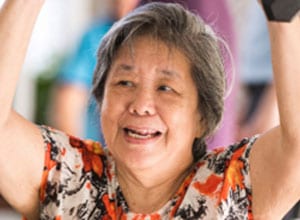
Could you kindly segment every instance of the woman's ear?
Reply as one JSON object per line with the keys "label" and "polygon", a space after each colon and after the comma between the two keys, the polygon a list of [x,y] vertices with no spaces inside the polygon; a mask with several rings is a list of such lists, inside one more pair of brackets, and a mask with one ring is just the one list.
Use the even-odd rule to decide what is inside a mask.
{"label": "woman's ear", "polygon": [[206,129],[205,123],[204,123],[205,121],[201,115],[199,113],[199,115],[196,121],[197,121],[196,129],[196,133],[195,137],[198,138],[202,138],[204,133]]}

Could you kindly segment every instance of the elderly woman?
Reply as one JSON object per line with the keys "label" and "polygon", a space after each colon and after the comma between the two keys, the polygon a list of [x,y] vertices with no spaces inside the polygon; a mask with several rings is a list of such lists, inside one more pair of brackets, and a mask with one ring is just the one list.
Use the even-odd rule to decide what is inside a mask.
{"label": "elderly woman", "polygon": [[11,107],[18,76],[23,62],[31,32],[44,0],[6,0],[0,14],[0,41],[2,45],[0,52],[0,98],[1,102],[0,123],[0,192],[11,205],[29,219],[280,219],[300,197],[300,139],[299,116],[300,104],[297,96],[300,92],[300,68],[298,64],[300,57],[300,17],[295,18],[292,23],[269,22],[273,53],[274,71],[280,109],[281,125],[263,135],[243,140],[224,149],[206,153],[205,138],[215,130],[221,118],[223,108],[224,74],[217,35],[196,16],[176,4],[153,3],[137,9],[112,27],[100,46],[97,67],[95,71],[93,92],[100,105],[103,131],[107,147],[103,148],[96,142],[80,140],[48,127],[35,125],[19,116]]}

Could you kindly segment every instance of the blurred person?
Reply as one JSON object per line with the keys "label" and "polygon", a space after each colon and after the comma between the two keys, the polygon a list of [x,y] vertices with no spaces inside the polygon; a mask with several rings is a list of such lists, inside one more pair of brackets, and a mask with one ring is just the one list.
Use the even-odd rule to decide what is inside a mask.
{"label": "blurred person", "polygon": [[98,142],[83,140],[46,126],[38,126],[18,115],[12,107],[18,76],[22,68],[31,34],[44,0],[6,0],[0,11],[0,40],[2,44],[0,52],[0,141],[0,193],[12,206],[30,220],[41,219],[229,219],[280,219],[300,197],[300,162],[300,123],[298,95],[300,91],[300,68],[298,64],[300,57],[299,36],[300,15],[295,17],[290,23],[270,21],[268,25],[272,48],[275,83],[280,113],[280,124],[262,135],[244,139],[226,148],[206,151],[206,137],[215,131],[222,117],[225,88],[225,72],[218,37],[206,23],[199,17],[177,4],[152,3],[138,8],[124,17],[106,34],[99,47],[97,64],[93,80],[93,93],[100,107],[102,127],[107,146],[105,148]]}
{"label": "blurred person", "polygon": [[104,139],[101,130],[101,125],[96,102],[90,93],[93,73],[96,63],[96,52],[101,39],[111,27],[113,23],[125,15],[138,5],[139,0],[115,0],[110,3],[112,8],[111,16],[99,19],[91,25],[82,38],[74,53],[68,56],[59,73],[56,82],[56,87],[53,99],[53,108],[51,117],[53,121],[52,125],[66,132],[80,137],[99,141],[104,144]]}
{"label": "blurred person", "polygon": [[239,55],[238,56],[237,48],[236,31],[234,26],[233,15],[229,7],[230,6],[226,0],[222,1],[200,0],[199,1],[187,0],[189,9],[198,13],[203,19],[207,23],[225,40],[229,48],[231,54],[224,48],[220,45],[223,51],[223,57],[225,65],[227,88],[223,117],[218,129],[213,136],[208,139],[208,148],[213,149],[222,146],[227,146],[231,143],[237,141],[236,136],[238,132],[237,122],[238,120],[237,113],[237,96],[240,85],[239,78],[239,73],[235,72],[234,66],[236,66]]}
{"label": "blurred person", "polygon": [[247,17],[251,18],[246,20],[244,27],[244,32],[242,36],[241,51],[241,62],[240,66],[241,74],[241,80],[242,92],[241,105],[239,113],[240,126],[239,131],[238,138],[246,137],[265,132],[279,123],[279,119],[275,89],[273,83],[270,44],[268,36],[267,23],[263,21],[264,14],[259,9],[259,4],[255,1],[251,1],[248,6]]}

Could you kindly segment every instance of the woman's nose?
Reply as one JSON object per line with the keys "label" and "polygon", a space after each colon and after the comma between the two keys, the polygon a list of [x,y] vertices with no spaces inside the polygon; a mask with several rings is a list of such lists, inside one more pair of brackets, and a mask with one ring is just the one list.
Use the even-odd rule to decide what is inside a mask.
{"label": "woman's nose", "polygon": [[154,115],[156,111],[155,109],[155,105],[154,96],[151,92],[143,90],[138,90],[131,101],[130,105],[129,106],[129,111],[132,115],[133,114],[141,116],[149,116]]}

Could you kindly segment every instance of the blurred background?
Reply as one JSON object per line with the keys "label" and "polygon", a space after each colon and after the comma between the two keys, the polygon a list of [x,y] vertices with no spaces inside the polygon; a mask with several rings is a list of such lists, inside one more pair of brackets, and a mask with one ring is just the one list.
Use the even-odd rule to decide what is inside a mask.
{"label": "blurred background", "polygon": [[[15,109],[26,118],[39,124],[47,124],[84,138],[89,136],[84,135],[82,131],[74,131],[60,124],[59,114],[64,121],[83,105],[68,102],[81,96],[83,89],[85,98],[90,93],[85,89],[80,88],[71,98],[67,98],[65,91],[62,86],[56,86],[59,78],[61,85],[66,85],[66,78],[60,76],[66,69],[79,68],[76,62],[82,62],[79,56],[86,40],[90,40],[88,34],[95,21],[105,21],[114,16],[110,21],[120,19],[120,15],[116,16],[116,3],[121,9],[128,10],[137,7],[130,4],[138,4],[138,0],[47,0],[42,10],[34,31],[24,67],[21,75],[14,103]],[[231,74],[230,87],[234,88],[229,96],[234,96],[234,105],[230,105],[230,113],[234,115],[234,120],[230,122],[237,124],[236,129],[226,129],[232,132],[233,140],[263,132],[270,127],[278,123],[276,103],[271,80],[272,71],[270,65],[267,36],[265,32],[266,28],[262,12],[258,15],[252,13],[259,11],[256,0],[193,0],[193,3],[200,1],[204,4],[213,1],[227,4],[226,9],[230,16],[233,33],[225,37],[225,41],[233,42],[235,50],[233,60],[235,68],[231,68]],[[21,219],[20,215],[14,211],[0,198],[0,220],[12,220]],[[210,24],[217,24],[223,18],[214,11],[206,11],[206,18]],[[57,106],[61,107],[66,103],[70,105],[71,112],[66,107],[60,110]],[[266,75],[266,77],[256,79],[255,75]],[[90,53],[88,45],[85,52]],[[89,87],[83,83],[80,87]],[[256,28],[261,23],[261,29]],[[79,120],[78,115],[72,115]],[[4,0],[0,0],[1,5]],[[75,66],[71,66],[72,61]],[[258,21],[252,18],[260,19]]]}

